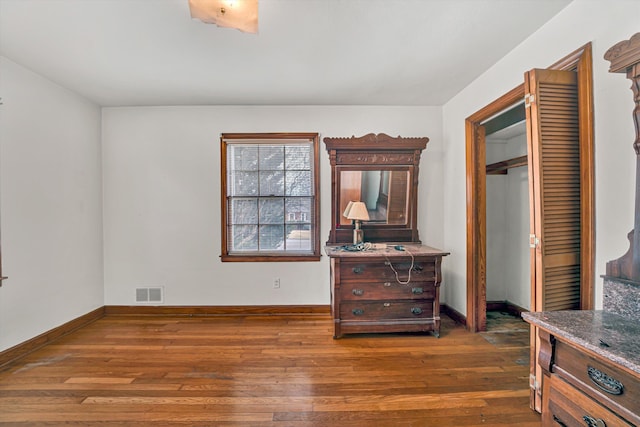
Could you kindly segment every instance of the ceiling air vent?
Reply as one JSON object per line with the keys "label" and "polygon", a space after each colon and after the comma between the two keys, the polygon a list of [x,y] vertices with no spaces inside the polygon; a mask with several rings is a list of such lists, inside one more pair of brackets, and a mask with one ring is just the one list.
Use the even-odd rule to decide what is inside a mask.
{"label": "ceiling air vent", "polygon": [[145,287],[143,288],[136,288],[136,303],[163,303],[163,287]]}

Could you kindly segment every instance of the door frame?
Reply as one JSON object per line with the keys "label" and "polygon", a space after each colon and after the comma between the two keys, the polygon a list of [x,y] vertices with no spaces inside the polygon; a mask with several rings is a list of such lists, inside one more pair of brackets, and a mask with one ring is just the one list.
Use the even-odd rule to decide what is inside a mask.
{"label": "door frame", "polygon": [[[482,123],[488,119],[523,100],[525,94],[523,83],[468,117],[465,121],[466,144],[467,250],[467,293],[466,328],[473,332],[486,331],[486,147]],[[593,309],[594,303],[595,265],[595,243],[594,144],[593,109],[592,46],[590,42],[548,67],[550,69],[576,71],[578,76],[578,89],[580,140],[580,163],[589,167],[581,167],[581,266],[581,310]]]}

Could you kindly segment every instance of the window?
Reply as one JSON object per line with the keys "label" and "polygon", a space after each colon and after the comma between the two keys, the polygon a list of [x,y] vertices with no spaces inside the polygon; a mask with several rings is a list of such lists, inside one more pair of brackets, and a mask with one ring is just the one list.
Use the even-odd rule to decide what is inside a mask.
{"label": "window", "polygon": [[320,259],[319,234],[319,194],[318,133],[270,133],[266,134],[221,134],[222,229],[222,261],[311,261]]}

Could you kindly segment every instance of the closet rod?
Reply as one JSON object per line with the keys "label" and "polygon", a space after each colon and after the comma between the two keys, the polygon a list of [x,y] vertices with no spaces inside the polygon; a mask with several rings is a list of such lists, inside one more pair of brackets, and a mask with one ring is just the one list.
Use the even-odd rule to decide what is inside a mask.
{"label": "closet rod", "polygon": [[507,174],[507,170],[511,168],[516,167],[523,166],[528,164],[528,160],[526,155],[498,162],[486,165],[486,175],[490,175]]}

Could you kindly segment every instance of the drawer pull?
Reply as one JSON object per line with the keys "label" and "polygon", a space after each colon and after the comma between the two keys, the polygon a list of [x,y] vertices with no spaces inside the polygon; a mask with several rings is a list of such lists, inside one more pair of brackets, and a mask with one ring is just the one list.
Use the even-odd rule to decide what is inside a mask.
{"label": "drawer pull", "polygon": [[422,271],[424,270],[423,266],[417,265],[415,266],[414,266],[413,270],[417,272]]}
{"label": "drawer pull", "polygon": [[353,289],[352,292],[353,295],[358,296],[362,296],[364,294],[364,290],[362,289]]}
{"label": "drawer pull", "polygon": [[610,394],[617,395],[623,394],[624,388],[623,384],[619,381],[611,377],[597,369],[588,365],[588,376],[597,387],[606,392]]}
{"label": "drawer pull", "polygon": [[391,287],[391,283],[390,282],[386,282],[382,285],[385,287]]}
{"label": "drawer pull", "polygon": [[360,274],[365,270],[361,267],[355,267],[353,268],[352,269],[353,273],[358,274]]}
{"label": "drawer pull", "polygon": [[588,415],[585,415],[582,417],[588,427],[606,427],[606,424],[604,420],[600,419],[596,419]]}
{"label": "drawer pull", "polygon": [[558,424],[563,427],[567,427],[567,425],[563,422],[554,414],[553,417],[553,421],[557,423]]}
{"label": "drawer pull", "polygon": [[423,288],[421,287],[415,287],[413,288],[412,289],[412,293],[418,295],[423,293]]}
{"label": "drawer pull", "polygon": [[419,315],[422,314],[423,310],[421,308],[417,307],[413,307],[412,309],[411,307],[411,313],[415,315]]}
{"label": "drawer pull", "polygon": [[360,316],[364,314],[364,310],[360,308],[357,308],[352,310],[353,315],[358,316]]}
{"label": "drawer pull", "polygon": [[391,304],[387,302],[382,305],[385,307],[390,307],[391,305]]}

